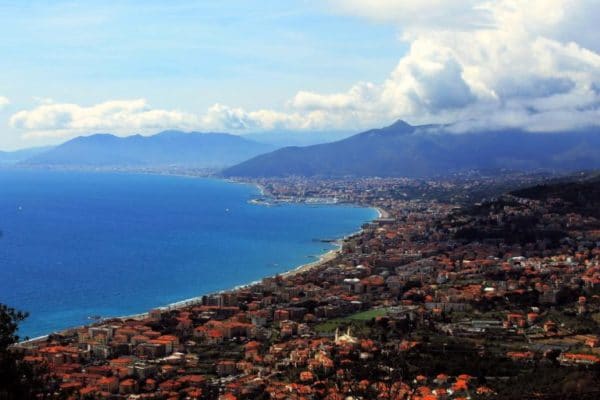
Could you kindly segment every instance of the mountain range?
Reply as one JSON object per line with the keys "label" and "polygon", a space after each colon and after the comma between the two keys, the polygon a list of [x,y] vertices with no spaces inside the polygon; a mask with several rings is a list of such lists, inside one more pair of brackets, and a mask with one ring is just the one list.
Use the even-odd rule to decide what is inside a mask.
{"label": "mountain range", "polygon": [[0,151],[0,164],[12,164],[24,161],[39,154],[48,151],[53,147],[34,147],[20,150],[12,151]]}
{"label": "mountain range", "polygon": [[357,132],[341,131],[299,131],[277,130],[275,131],[245,134],[244,138],[256,141],[261,143],[270,144],[278,148],[294,146],[306,146],[332,142],[341,140],[353,135]]}
{"label": "mountain range", "polygon": [[[363,177],[370,176],[423,178],[475,170],[493,172],[503,170],[528,171],[548,170],[561,172],[600,168],[600,131],[596,129],[554,133],[531,133],[520,130],[503,130],[468,133],[452,133],[447,126],[435,125],[412,126],[401,120],[387,127],[369,130],[340,140],[312,145],[280,147],[275,145],[273,133],[240,136],[223,133],[210,133],[166,131],[150,136],[136,135],[121,137],[110,134],[97,134],[77,137],[55,147],[29,149],[13,152],[0,152],[0,164],[16,164],[25,166],[103,168],[107,167],[144,168],[174,167],[179,168],[203,168],[221,171],[220,175],[226,177],[279,177],[290,176]],[[325,140],[345,134],[337,132],[320,139]],[[268,144],[251,139],[263,137]],[[307,140],[316,141],[318,135],[314,134]]]}
{"label": "mountain range", "polygon": [[88,136],[81,136],[68,141],[49,150],[35,155],[21,162],[22,165],[37,166],[108,167],[155,167],[174,166],[200,168],[220,168],[233,165],[263,153],[273,150],[274,146],[259,143],[239,136],[222,133],[207,133],[172,131],[166,131],[150,136],[135,135],[124,137],[120,137],[110,134],[95,134]]}
{"label": "mountain range", "polygon": [[402,120],[382,129],[373,129],[335,142],[302,147],[287,147],[256,157],[224,170],[221,175],[228,177],[282,177],[286,176],[363,177],[369,176],[418,178],[436,176],[470,170],[517,170],[521,171],[544,170],[556,170],[563,171],[600,168],[600,133],[597,129],[571,132],[547,133],[532,133],[519,130],[508,130],[471,133],[452,133],[447,127],[434,125],[412,126]]}

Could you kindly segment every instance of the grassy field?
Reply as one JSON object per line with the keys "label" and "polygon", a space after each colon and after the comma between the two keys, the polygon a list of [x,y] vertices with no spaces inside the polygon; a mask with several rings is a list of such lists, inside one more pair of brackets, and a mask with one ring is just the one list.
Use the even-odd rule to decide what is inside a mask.
{"label": "grassy field", "polygon": [[362,312],[348,316],[347,319],[351,320],[360,321],[365,321],[370,320],[374,318],[383,316],[387,315],[388,311],[387,308],[376,308],[378,309],[373,309]]}
{"label": "grassy field", "polygon": [[342,318],[338,318],[332,319],[317,325],[314,329],[320,333],[333,333],[336,328],[350,326],[358,333],[367,328],[365,323],[373,319],[374,318],[387,315],[387,308],[379,308],[377,309],[373,309],[358,313]]}

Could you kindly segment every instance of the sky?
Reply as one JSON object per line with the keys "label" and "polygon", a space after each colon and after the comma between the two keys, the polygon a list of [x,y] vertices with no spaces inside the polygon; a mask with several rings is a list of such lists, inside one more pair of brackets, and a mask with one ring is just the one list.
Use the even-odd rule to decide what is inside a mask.
{"label": "sky", "polygon": [[414,124],[437,123],[452,124],[457,133],[500,128],[519,128],[536,132],[558,131],[592,127],[600,125],[600,28],[600,0],[328,0],[114,1],[60,1],[0,0],[0,149],[7,150],[58,143],[79,135],[106,131],[120,135],[155,133],[167,129],[229,132],[239,134],[269,131],[355,131],[389,124],[400,118]]}

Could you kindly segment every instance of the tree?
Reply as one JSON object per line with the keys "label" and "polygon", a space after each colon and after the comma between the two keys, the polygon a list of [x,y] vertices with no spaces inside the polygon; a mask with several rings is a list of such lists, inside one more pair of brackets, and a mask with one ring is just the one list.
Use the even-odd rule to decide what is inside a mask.
{"label": "tree", "polygon": [[20,311],[18,311],[3,304],[0,304],[0,352],[4,352],[13,344],[18,342],[19,338],[17,334],[18,324],[27,318],[28,314]]}
{"label": "tree", "polygon": [[0,400],[17,400],[34,398],[35,393],[39,392],[42,387],[31,366],[22,362],[22,355],[10,347],[19,341],[19,337],[17,333],[19,323],[26,319],[28,315],[24,312],[18,311],[3,304],[0,304]]}

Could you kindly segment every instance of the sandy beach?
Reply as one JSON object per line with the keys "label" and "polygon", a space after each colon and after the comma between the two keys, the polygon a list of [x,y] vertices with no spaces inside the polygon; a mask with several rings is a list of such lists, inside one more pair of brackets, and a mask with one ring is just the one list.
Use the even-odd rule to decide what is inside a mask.
{"label": "sandy beach", "polygon": [[320,256],[318,260],[300,266],[292,270],[279,274],[279,276],[286,277],[290,277],[301,273],[306,272],[314,268],[316,268],[326,263],[335,259],[339,254],[341,250],[340,248],[331,250],[324,254]]}

